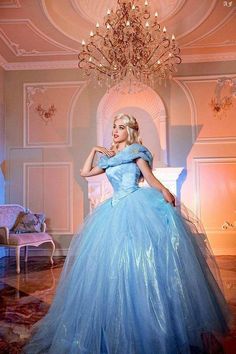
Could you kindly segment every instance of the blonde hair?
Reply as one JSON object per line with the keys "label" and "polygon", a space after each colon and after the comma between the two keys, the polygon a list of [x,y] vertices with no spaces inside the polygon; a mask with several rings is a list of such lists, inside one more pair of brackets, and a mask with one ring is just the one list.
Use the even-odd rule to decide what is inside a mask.
{"label": "blonde hair", "polygon": [[[135,117],[134,116],[122,113],[120,113],[114,117],[113,124],[116,120],[121,119],[122,119],[124,124],[127,128],[128,137],[126,143],[126,145],[130,145],[134,143],[137,143],[142,144],[142,141],[139,135],[139,126],[137,121]],[[115,143],[113,141],[111,147],[112,149],[115,145]]]}

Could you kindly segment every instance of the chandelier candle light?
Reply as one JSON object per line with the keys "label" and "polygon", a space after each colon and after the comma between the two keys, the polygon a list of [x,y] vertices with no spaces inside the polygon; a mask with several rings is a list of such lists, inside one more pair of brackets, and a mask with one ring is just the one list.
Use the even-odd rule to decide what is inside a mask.
{"label": "chandelier candle light", "polygon": [[159,84],[164,80],[172,78],[172,74],[177,71],[176,66],[181,63],[180,52],[174,34],[170,38],[165,27],[162,28],[158,22],[158,13],[151,15],[148,1],[138,1],[118,0],[117,6],[117,10],[108,9],[102,27],[98,22],[96,25],[96,30],[90,32],[90,39],[86,42],[82,39],[82,49],[79,53],[78,57],[79,61],[78,65],[83,71],[85,75],[94,78],[100,85],[104,84],[108,87],[119,84],[124,83],[131,85],[140,85],[145,84],[153,87],[157,78]]}

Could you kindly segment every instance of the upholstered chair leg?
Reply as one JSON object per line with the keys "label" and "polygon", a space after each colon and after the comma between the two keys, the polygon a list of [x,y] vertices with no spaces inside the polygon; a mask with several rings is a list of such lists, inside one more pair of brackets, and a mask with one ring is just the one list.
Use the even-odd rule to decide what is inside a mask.
{"label": "upholstered chair leg", "polygon": [[53,258],[53,257],[55,250],[55,245],[53,241],[51,241],[52,245],[52,252],[50,257],[50,261],[52,265],[54,263]]}
{"label": "upholstered chair leg", "polygon": [[16,271],[18,275],[20,272],[20,247],[17,246],[16,249]]}
{"label": "upholstered chair leg", "polygon": [[24,261],[27,262],[28,260],[28,246],[25,246],[25,257]]}

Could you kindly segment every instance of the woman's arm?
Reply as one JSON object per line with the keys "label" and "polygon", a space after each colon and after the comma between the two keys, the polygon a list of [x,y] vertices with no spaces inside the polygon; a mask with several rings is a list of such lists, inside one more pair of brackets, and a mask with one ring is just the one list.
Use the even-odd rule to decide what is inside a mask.
{"label": "woman's arm", "polygon": [[154,176],[150,167],[146,161],[141,158],[139,158],[135,160],[142,173],[144,178],[151,187],[155,188],[161,192],[162,192],[164,198],[168,203],[173,204],[174,207],[175,205],[175,198],[165,186]]}
{"label": "woman's arm", "polygon": [[84,177],[88,177],[98,175],[104,173],[105,170],[101,168],[98,166],[92,167],[94,157],[96,153],[96,152],[100,152],[110,157],[114,155],[114,151],[106,149],[106,148],[98,146],[94,146],[96,147],[93,147],[84,164],[81,170],[80,171],[80,176]]}

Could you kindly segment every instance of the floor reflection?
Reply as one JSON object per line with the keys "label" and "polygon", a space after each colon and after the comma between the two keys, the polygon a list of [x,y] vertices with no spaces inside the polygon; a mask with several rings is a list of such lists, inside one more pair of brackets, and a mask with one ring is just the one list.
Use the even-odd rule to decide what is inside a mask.
{"label": "floor reflection", "polygon": [[[54,257],[55,262],[53,266],[49,265],[48,258],[42,257],[36,257],[33,259],[29,259],[28,264],[21,263],[21,274],[16,274],[14,258],[5,257],[0,260],[0,354],[17,354],[21,352],[21,349],[27,339],[30,335],[32,325],[43,317],[47,312],[54,296],[58,281],[65,258],[63,257]],[[224,287],[225,295],[234,314],[235,321],[230,336],[218,338],[223,347],[226,354],[232,354],[236,353],[236,256],[217,256],[216,259],[219,265]]]}
{"label": "floor reflection", "polygon": [[21,263],[21,273],[16,275],[15,266],[15,259],[6,257],[0,260],[0,354],[13,354],[20,353],[22,347],[29,336],[32,325],[39,320],[46,314],[54,296],[59,277],[64,261],[64,257],[54,257],[55,262],[53,266],[49,265],[48,258],[42,257],[37,257],[33,259],[29,259],[28,264]]}

